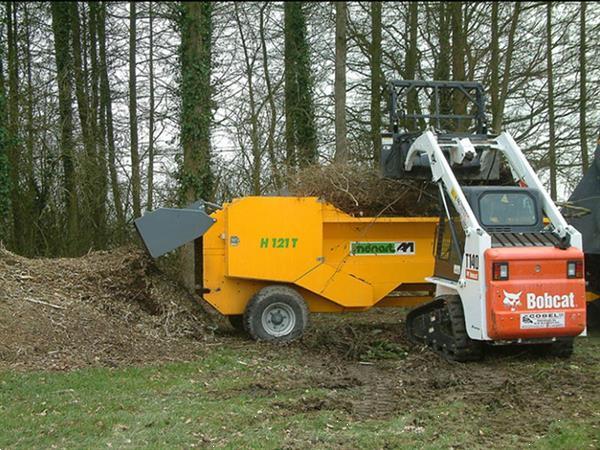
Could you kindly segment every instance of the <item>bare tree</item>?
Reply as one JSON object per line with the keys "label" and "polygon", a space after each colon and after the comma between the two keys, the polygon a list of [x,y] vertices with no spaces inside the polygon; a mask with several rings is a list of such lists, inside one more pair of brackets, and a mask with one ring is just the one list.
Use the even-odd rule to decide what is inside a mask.
{"label": "bare tree", "polygon": [[347,162],[349,158],[347,141],[346,114],[346,55],[347,51],[346,34],[347,2],[339,1],[335,2],[336,18],[336,26],[335,47],[336,51],[334,96],[335,98],[335,137],[336,145],[334,161],[338,163],[343,163]]}
{"label": "bare tree", "polygon": [[137,41],[136,24],[137,18],[136,5],[136,1],[131,1],[130,6],[129,59],[129,106],[130,128],[130,144],[131,166],[131,185],[132,195],[133,213],[135,217],[141,216],[141,190],[140,161],[138,145],[137,97],[136,74],[136,49]]}
{"label": "bare tree", "polygon": [[579,125],[579,137],[581,149],[582,172],[585,174],[589,166],[587,139],[587,74],[586,53],[587,49],[586,32],[586,1],[580,2],[580,34],[579,57],[580,88]]}
{"label": "bare tree", "polygon": [[546,31],[547,47],[547,75],[548,81],[547,85],[548,93],[548,121],[549,137],[548,150],[550,170],[550,194],[552,199],[556,201],[557,195],[557,161],[556,154],[555,131],[554,89],[553,68],[553,57],[552,52],[553,48],[552,29],[552,3],[548,1],[547,6]]}
{"label": "bare tree", "polygon": [[381,140],[381,98],[382,86],[381,73],[382,49],[381,45],[382,35],[382,2],[378,1],[371,2],[371,44],[370,48],[371,56],[370,74],[371,76],[371,97],[370,116],[371,140],[373,147],[373,158],[376,164],[378,163],[380,158],[382,145]]}

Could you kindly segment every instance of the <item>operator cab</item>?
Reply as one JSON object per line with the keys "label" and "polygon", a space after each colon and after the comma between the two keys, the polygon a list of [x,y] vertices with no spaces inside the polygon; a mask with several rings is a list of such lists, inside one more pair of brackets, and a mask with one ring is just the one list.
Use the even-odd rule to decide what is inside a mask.
{"label": "operator cab", "polygon": [[541,232],[544,227],[542,206],[542,200],[538,191],[532,188],[510,187],[478,186],[480,187],[464,187],[463,191],[480,225],[489,233],[534,233]]}
{"label": "operator cab", "polygon": [[[492,241],[492,248],[507,247],[564,247],[565,243],[544,224],[544,214],[542,206],[542,197],[539,191],[533,188],[497,186],[472,186],[463,188],[464,194],[478,222],[485,231],[490,234]],[[441,214],[436,236],[435,257],[435,277],[458,281],[464,253],[465,234],[460,217],[446,193],[445,198],[445,207],[441,207]],[[449,215],[445,213],[446,207]]]}

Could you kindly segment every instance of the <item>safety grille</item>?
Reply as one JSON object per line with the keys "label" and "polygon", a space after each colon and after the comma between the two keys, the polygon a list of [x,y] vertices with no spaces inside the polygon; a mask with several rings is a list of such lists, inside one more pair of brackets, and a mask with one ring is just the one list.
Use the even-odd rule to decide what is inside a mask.
{"label": "safety grille", "polygon": [[534,246],[538,247],[553,246],[557,246],[560,242],[559,238],[550,232],[525,233],[527,232],[520,233],[498,232],[496,233],[491,233],[492,241],[492,247],[527,247]]}

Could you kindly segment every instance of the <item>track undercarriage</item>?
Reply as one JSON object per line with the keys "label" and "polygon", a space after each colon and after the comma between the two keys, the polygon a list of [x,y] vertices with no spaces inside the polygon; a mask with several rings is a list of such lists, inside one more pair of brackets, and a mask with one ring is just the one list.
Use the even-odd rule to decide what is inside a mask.
{"label": "track undercarriage", "polygon": [[407,332],[408,336],[413,342],[426,345],[447,359],[461,362],[479,360],[483,357],[483,344],[468,337],[465,327],[464,311],[459,296],[450,295],[437,297],[432,301],[409,312],[406,319]]}

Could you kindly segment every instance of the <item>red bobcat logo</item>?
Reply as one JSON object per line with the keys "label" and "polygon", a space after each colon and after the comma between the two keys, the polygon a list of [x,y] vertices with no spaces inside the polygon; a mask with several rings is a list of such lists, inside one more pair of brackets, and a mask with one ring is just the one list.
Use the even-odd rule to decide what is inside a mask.
{"label": "red bobcat logo", "polygon": [[513,313],[516,310],[517,306],[521,306],[520,298],[522,291],[519,292],[515,294],[516,293],[510,293],[505,290],[503,290],[505,296],[503,302],[504,305],[510,308],[510,309]]}

